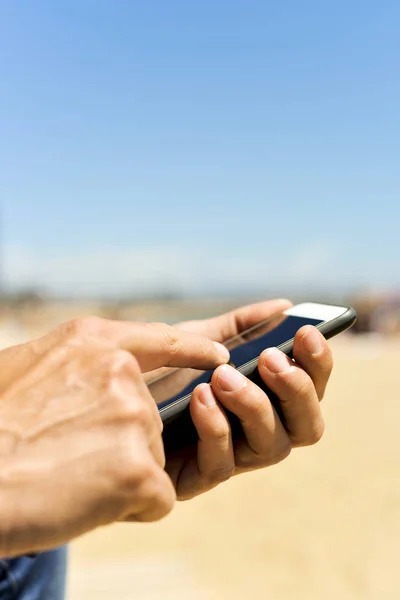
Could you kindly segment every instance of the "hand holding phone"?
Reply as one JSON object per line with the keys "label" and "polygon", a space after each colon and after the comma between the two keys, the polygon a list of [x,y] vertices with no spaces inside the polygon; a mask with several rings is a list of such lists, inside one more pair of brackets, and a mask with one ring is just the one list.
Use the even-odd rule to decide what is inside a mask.
{"label": "hand holding phone", "polygon": [[[257,357],[246,359],[239,369],[220,367],[214,372],[200,373],[196,371],[189,373],[181,370],[150,384],[150,390],[161,404],[160,409],[165,426],[164,441],[167,457],[167,469],[176,484],[179,497],[189,497],[217,483],[233,469],[235,473],[276,463],[294,446],[314,443],[323,430],[323,423],[319,402],[322,397],[332,365],[330,350],[323,337],[315,329],[320,328],[328,338],[351,325],[355,317],[354,311],[345,307],[316,310],[316,306],[305,305],[288,310],[284,317],[271,302],[240,309],[233,315],[225,315],[215,319],[215,338],[221,341],[221,332],[227,332],[236,319],[240,330],[270,316],[275,324],[268,332],[268,323],[263,323],[259,330],[266,337],[280,328],[281,344],[276,338],[270,343],[263,341],[263,347],[279,346],[295,358],[296,363],[278,350],[261,351],[257,346],[262,336],[254,337],[255,330],[241,334],[241,342],[236,348],[246,346],[250,340],[258,358],[258,369],[254,370],[257,365]],[[247,370],[250,377],[261,376],[261,387],[243,376],[244,387],[233,392],[221,389],[222,375],[239,375]],[[281,418],[270,402],[271,390],[276,398],[275,406],[284,408]],[[208,322],[196,329],[214,337]],[[281,338],[283,324],[292,328]],[[277,373],[277,360],[284,363],[284,369]],[[317,326],[303,328],[304,321]],[[318,350],[311,352],[312,342]],[[231,353],[232,360],[235,352],[233,347]],[[163,379],[169,386],[162,386]],[[208,404],[207,398],[215,401]],[[203,382],[199,387],[199,379]]]}

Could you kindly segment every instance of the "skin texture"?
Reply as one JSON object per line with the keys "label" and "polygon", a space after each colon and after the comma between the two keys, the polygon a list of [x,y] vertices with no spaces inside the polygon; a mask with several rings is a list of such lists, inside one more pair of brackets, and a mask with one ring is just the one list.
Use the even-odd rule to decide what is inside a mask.
{"label": "skin texture", "polygon": [[164,469],[165,461],[161,435],[162,426],[157,409],[142,376],[143,370],[165,366],[200,366],[212,368],[227,361],[227,352],[208,338],[178,330],[163,324],[126,324],[90,318],[68,323],[41,339],[0,353],[0,556],[10,556],[54,547],[98,526],[119,520],[150,521],[160,519],[172,509],[175,499],[175,489]]}
{"label": "skin texture", "polygon": [[[164,324],[118,323],[92,317],[67,323],[40,339],[0,352],[0,556],[9,556],[52,548],[97,527],[117,521],[155,521],[165,516],[172,508],[176,498],[184,500],[209,490],[233,475],[274,464],[287,457],[292,448],[315,443],[322,435],[324,426],[319,403],[322,398],[332,367],[332,356],[324,338],[312,327],[304,327],[296,336],[294,351],[295,363],[276,350],[268,350],[260,358],[259,370],[264,381],[279,397],[284,417],[284,427],[264,392],[245,378],[233,385],[234,370],[227,366],[228,354],[215,342],[221,342],[291,305],[284,299],[245,307],[213,319],[183,323],[173,328]],[[191,412],[199,437],[198,447],[189,453],[165,458],[162,442],[162,426],[155,403],[145,383],[172,367],[216,368],[211,385],[200,385],[192,395]],[[242,422],[244,436],[233,443],[224,407],[235,413]]]}

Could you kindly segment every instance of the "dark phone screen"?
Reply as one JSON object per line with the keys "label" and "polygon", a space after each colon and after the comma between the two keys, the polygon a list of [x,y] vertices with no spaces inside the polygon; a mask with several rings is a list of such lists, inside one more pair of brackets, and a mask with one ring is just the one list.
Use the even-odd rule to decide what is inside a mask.
{"label": "dark phone screen", "polygon": [[[225,344],[230,351],[230,364],[236,368],[240,368],[248,362],[257,358],[266,348],[279,346],[292,339],[302,326],[310,324],[315,326],[321,323],[321,320],[292,316],[288,316],[280,314],[259,324],[243,333],[229,340]],[[198,384],[210,382],[213,371],[201,371],[194,369],[177,369],[147,384],[149,389],[159,408],[160,409],[191,393]]]}

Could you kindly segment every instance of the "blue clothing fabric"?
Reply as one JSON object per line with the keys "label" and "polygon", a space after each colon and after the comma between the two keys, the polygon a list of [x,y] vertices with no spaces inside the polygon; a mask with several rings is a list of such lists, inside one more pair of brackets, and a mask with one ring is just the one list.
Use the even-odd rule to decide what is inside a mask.
{"label": "blue clothing fabric", "polygon": [[31,557],[26,556],[10,559],[0,559],[0,600],[63,600],[65,596],[65,588],[67,561],[67,551],[66,546],[52,551],[41,553]]}

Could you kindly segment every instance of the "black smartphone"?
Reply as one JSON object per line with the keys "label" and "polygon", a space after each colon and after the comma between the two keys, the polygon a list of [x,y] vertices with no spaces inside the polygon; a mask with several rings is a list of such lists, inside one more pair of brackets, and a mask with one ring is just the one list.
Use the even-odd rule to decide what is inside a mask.
{"label": "black smartphone", "polygon": [[[356,319],[356,312],[352,307],[338,306],[308,302],[294,306],[282,313],[277,314],[224,343],[230,351],[230,364],[266,391],[275,408],[281,416],[279,401],[266,387],[258,373],[258,358],[263,351],[270,347],[276,347],[291,357],[295,333],[304,325],[313,325],[328,339],[351,327]],[[159,413],[164,424],[163,439],[166,452],[177,451],[197,443],[197,433],[191,420],[189,406],[192,391],[198,384],[210,382],[213,371],[201,371],[193,369],[177,369],[148,383],[149,389],[158,406]],[[227,410],[233,436],[239,435],[241,430],[239,420]]]}

